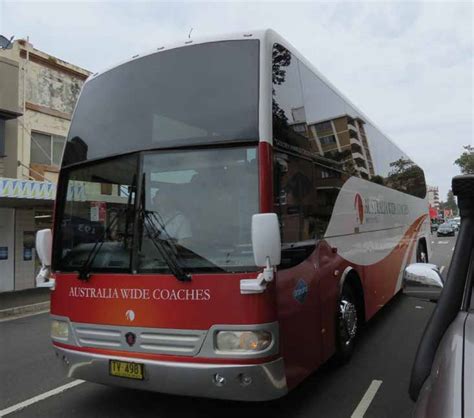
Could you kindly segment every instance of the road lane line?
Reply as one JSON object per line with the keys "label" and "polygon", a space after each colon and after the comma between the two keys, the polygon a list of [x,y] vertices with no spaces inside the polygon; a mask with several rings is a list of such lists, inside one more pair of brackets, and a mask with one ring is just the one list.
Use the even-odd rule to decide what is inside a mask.
{"label": "road lane line", "polygon": [[365,414],[376,394],[382,383],[382,380],[373,380],[369,386],[366,392],[351,416],[351,418],[363,418]]}
{"label": "road lane line", "polygon": [[7,408],[0,411],[0,418],[7,415],[18,411],[31,405],[43,400],[61,393],[85,382],[82,380],[74,380],[74,381],[56,388],[44,393],[29,399]]}
{"label": "road lane line", "polygon": [[440,275],[442,273],[445,268],[445,267],[443,264],[440,269]]}
{"label": "road lane line", "polygon": [[49,309],[41,311],[27,314],[24,314],[13,316],[8,317],[0,319],[0,323],[15,320],[25,318],[33,316],[41,315],[42,314],[49,313],[50,311]]}
{"label": "road lane line", "polygon": [[438,241],[438,244],[449,244],[449,241]]}
{"label": "road lane line", "polygon": [[455,247],[453,246],[451,251],[454,251]]}

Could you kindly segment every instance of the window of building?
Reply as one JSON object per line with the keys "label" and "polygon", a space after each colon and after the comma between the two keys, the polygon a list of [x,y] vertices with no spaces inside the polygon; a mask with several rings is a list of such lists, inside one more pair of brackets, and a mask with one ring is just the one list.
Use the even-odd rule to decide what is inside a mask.
{"label": "window of building", "polygon": [[35,132],[31,132],[31,147],[30,162],[36,164],[40,164],[52,166],[60,166],[64,146],[65,142],[65,138],[60,136]]}
{"label": "window of building", "polygon": [[347,179],[347,175],[341,173],[328,167],[324,167],[312,161],[279,150],[274,157],[274,210],[279,217],[282,247],[281,269],[285,269],[296,265],[305,260],[313,251],[317,240],[324,238],[334,207],[340,189]]}
{"label": "window of building", "polygon": [[306,125],[304,124],[296,124],[292,126],[293,130],[298,133],[304,135],[302,136],[306,136]]}
{"label": "window of building", "polygon": [[336,139],[334,135],[328,135],[330,136],[326,136],[319,138],[321,144],[323,145],[327,145],[336,143]]}
{"label": "window of building", "polygon": [[317,133],[331,132],[333,131],[331,122],[330,121],[326,121],[326,122],[319,123],[315,125]]}
{"label": "window of building", "polygon": [[341,172],[340,172],[326,168],[320,168],[318,174],[318,171],[316,171],[316,177],[320,176],[318,177],[322,179],[337,178],[341,178]]}

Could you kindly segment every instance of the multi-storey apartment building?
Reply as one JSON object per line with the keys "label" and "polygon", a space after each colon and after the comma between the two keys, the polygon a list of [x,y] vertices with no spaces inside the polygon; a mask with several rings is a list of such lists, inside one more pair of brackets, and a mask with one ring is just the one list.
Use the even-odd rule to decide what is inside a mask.
{"label": "multi-storey apartment building", "polygon": [[427,192],[429,204],[432,207],[438,210],[440,206],[439,191],[437,186],[427,186]]}
{"label": "multi-storey apartment building", "polygon": [[343,162],[350,166],[350,170],[353,174],[365,179],[371,179],[374,174],[374,169],[373,162],[364,127],[365,122],[359,117],[354,118],[348,115],[342,115],[338,117],[330,119],[317,121],[305,121],[305,117],[304,107],[292,109],[292,116],[293,120],[290,124],[295,131],[310,139],[310,142],[314,150],[318,152],[321,156]]}
{"label": "multi-storey apartment building", "polygon": [[68,131],[73,110],[83,83],[90,73],[79,67],[61,60],[37,49],[28,40],[6,41],[3,36],[0,45],[0,292],[24,289],[34,287],[35,272],[38,267],[34,247],[34,237],[37,230],[51,225],[57,177],[65,140]]}

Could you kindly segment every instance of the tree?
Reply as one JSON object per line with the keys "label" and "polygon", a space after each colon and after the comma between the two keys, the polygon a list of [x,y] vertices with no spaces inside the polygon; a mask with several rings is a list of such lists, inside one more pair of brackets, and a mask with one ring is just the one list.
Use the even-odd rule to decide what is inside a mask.
{"label": "tree", "polygon": [[386,185],[399,191],[407,193],[423,198],[426,193],[426,188],[423,171],[414,162],[407,158],[402,157],[397,160],[390,163],[391,170],[388,174],[386,181]]}
{"label": "tree", "polygon": [[377,184],[384,185],[385,183],[384,178],[382,176],[378,175],[375,175],[371,177],[370,181]]}
{"label": "tree", "polygon": [[458,159],[455,160],[454,164],[457,164],[460,168],[462,174],[474,174],[474,147],[470,145],[468,145],[463,147],[465,150]]}
{"label": "tree", "polygon": [[447,194],[446,206],[444,207],[447,209],[452,209],[453,213],[453,214],[457,214],[457,205],[452,190],[449,190]]}
{"label": "tree", "polygon": [[283,109],[282,110],[275,99],[276,93],[274,86],[277,85],[281,85],[285,82],[286,76],[286,71],[285,67],[290,67],[292,57],[290,52],[285,48],[279,45],[275,45],[272,54],[272,81],[273,85],[272,92],[272,109],[273,115],[277,122],[284,127],[288,127],[288,119]]}
{"label": "tree", "polygon": [[458,213],[458,208],[452,190],[449,190],[447,194],[447,200],[445,201],[441,201],[439,205],[440,210],[444,210],[446,209],[451,210],[453,211],[453,215],[457,215]]}

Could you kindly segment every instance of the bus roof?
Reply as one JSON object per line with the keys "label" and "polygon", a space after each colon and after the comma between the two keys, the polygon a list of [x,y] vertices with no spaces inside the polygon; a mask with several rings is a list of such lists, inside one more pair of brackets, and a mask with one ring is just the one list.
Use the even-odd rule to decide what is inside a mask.
{"label": "bus roof", "polygon": [[163,51],[200,44],[222,41],[241,40],[250,40],[255,39],[264,40],[269,32],[276,33],[270,29],[260,30],[240,32],[219,35],[199,37],[195,39],[188,39],[171,43],[166,45],[161,45],[147,52],[141,54],[137,54],[116,64],[101,71],[95,73],[90,76],[87,81],[95,78],[107,72],[127,63],[143,57],[155,54]]}

